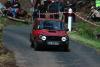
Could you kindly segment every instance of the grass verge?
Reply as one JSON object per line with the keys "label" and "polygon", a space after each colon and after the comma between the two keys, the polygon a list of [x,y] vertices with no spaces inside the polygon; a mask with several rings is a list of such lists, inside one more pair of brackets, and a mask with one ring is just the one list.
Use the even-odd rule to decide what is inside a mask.
{"label": "grass verge", "polygon": [[97,48],[95,49],[100,50],[100,41],[99,40],[95,40],[93,39],[87,38],[78,34],[75,32],[71,32],[70,34],[70,38],[80,42],[81,43],[83,43],[87,46]]}

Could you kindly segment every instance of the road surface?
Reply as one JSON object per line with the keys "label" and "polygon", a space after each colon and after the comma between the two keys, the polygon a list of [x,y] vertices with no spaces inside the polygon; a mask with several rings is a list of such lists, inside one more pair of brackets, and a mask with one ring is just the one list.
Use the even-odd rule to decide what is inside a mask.
{"label": "road surface", "polygon": [[13,26],[9,26],[4,29],[3,40],[5,48],[6,47],[14,52],[16,58],[16,62],[17,66],[22,67],[100,67],[100,55],[97,55],[95,49],[84,46],[83,45],[73,41],[70,41],[70,50],[72,51],[68,52],[59,51],[61,50],[57,49],[56,51],[52,49],[43,51],[35,51],[33,50],[35,49],[31,48],[30,47],[29,35],[32,28],[31,25],[15,26],[11,25]]}

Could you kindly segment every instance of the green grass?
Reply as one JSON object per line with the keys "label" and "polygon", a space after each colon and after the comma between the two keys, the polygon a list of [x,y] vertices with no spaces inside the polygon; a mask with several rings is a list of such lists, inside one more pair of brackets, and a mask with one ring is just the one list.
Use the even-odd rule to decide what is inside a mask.
{"label": "green grass", "polygon": [[5,17],[0,17],[0,24],[6,24],[7,18]]}
{"label": "green grass", "polygon": [[100,50],[100,39],[97,39],[96,36],[98,34],[100,34],[100,27],[97,27],[88,23],[81,20],[78,20],[76,24],[75,25],[75,31],[77,32],[71,32],[70,34],[70,38],[78,41],[82,43],[83,43],[88,46],[93,47]]}
{"label": "green grass", "polygon": [[70,38],[80,42],[81,43],[83,43],[88,46],[93,47],[100,50],[100,40],[97,40],[86,37],[79,35],[75,32],[71,32],[70,34]]}

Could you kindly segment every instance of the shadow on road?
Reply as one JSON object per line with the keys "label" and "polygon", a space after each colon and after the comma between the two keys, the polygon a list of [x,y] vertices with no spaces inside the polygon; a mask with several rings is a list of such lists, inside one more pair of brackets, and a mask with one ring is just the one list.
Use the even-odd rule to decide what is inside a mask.
{"label": "shadow on road", "polygon": [[64,50],[60,48],[52,47],[47,47],[49,48],[45,48],[37,50],[35,50],[33,47],[32,49],[36,51],[48,52],[71,52],[71,50],[70,49],[66,50]]}

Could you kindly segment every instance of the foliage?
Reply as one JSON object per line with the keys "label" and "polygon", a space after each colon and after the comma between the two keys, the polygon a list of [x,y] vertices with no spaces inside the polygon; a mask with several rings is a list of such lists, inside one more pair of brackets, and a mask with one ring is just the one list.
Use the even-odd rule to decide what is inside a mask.
{"label": "foliage", "polygon": [[4,24],[5,25],[7,20],[8,19],[4,17],[0,17],[0,24]]}
{"label": "foliage", "polygon": [[100,27],[96,27],[95,30],[96,35],[98,32],[100,35]]}
{"label": "foliage", "polygon": [[[77,26],[76,25],[78,33],[78,34],[84,36],[88,38],[92,38],[91,39],[95,38],[95,33],[94,35],[95,30],[96,30],[97,33],[99,31],[95,29],[95,28],[95,27],[85,22],[80,22],[76,24]],[[97,29],[98,29],[98,28],[97,27]]]}

